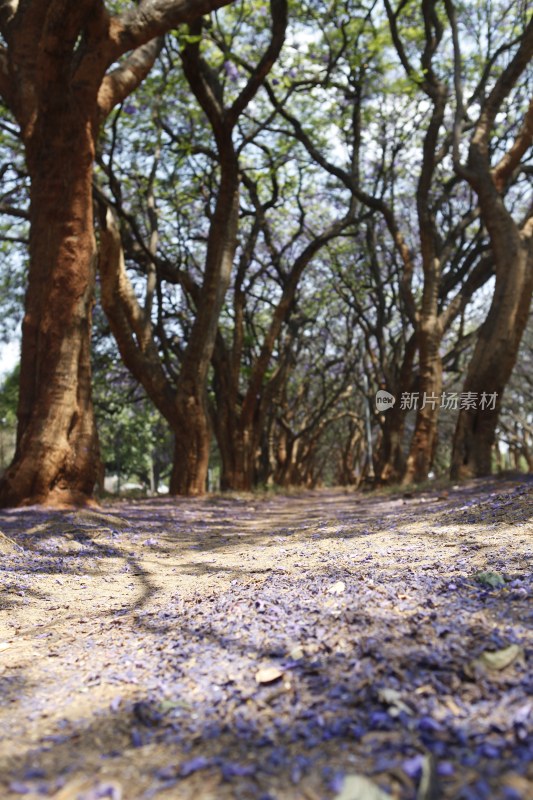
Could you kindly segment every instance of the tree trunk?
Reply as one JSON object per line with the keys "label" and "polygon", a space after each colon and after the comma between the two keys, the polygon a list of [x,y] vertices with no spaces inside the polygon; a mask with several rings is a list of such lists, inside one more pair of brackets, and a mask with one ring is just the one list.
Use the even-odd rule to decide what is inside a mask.
{"label": "tree trunk", "polygon": [[401,400],[402,394],[411,392],[413,383],[413,364],[417,349],[417,340],[414,334],[409,337],[405,345],[405,350],[396,385],[390,389],[396,395],[396,402],[392,409],[385,412],[385,417],[382,429],[382,437],[377,458],[376,473],[381,483],[393,483],[401,480],[405,470],[405,458],[403,450],[403,439],[407,410],[401,406]]}
{"label": "tree trunk", "polygon": [[176,394],[176,402],[181,422],[179,430],[175,430],[176,445],[170,490],[171,494],[202,494],[206,491],[211,433],[206,394],[207,379],[216,339],[219,318],[230,281],[232,267],[237,245],[237,234],[239,214],[239,167],[229,131],[222,146],[219,140],[221,167],[221,182],[214,215],[210,226],[203,284],[198,297],[196,316],[184,356]]}
{"label": "tree trunk", "polygon": [[533,287],[533,259],[531,237],[520,237],[511,231],[507,238],[506,259],[497,271],[495,291],[488,316],[482,327],[468,371],[462,392],[473,392],[477,402],[475,409],[462,409],[459,414],[453,442],[451,476],[453,480],[491,474],[492,468],[492,449],[504,390],[515,364],[523,332],[527,323]]}
{"label": "tree trunk", "polygon": [[14,461],[0,482],[0,506],[40,503],[59,505],[87,503],[100,471],[99,450],[91,397],[90,335],[95,269],[91,180],[94,146],[91,121],[80,118],[79,109],[67,105],[64,98],[51,96],[47,115],[43,115],[25,144],[31,183],[29,273],[23,329],[17,445]]}
{"label": "tree trunk", "polygon": [[17,121],[25,148],[30,179],[30,224],[29,277],[24,316],[17,448],[13,462],[0,483],[0,506],[39,502],[54,504],[87,503],[101,468],[91,397],[90,329],[95,273],[95,248],[93,236],[92,171],[95,138],[100,122],[142,82],[154,64],[161,45],[160,37],[180,24],[195,19],[231,0],[198,0],[193,4],[163,0],[155,4],[144,3],[113,16],[100,0],[81,0],[77,3],[29,2],[2,2],[0,18],[0,96]]}
{"label": "tree trunk", "polygon": [[530,202],[524,220],[518,224],[505,204],[506,187],[532,143],[533,105],[532,101],[514,141],[497,164],[492,164],[491,140],[496,124],[496,120],[513,88],[530,64],[533,53],[533,18],[529,18],[514,55],[498,77],[483,104],[471,138],[466,168],[455,158],[455,171],[468,181],[477,194],[482,219],[489,234],[496,278],[491,306],[486,320],[481,329],[467,374],[463,391],[475,393],[476,408],[460,410],[453,444],[451,474],[453,479],[490,474],[492,466],[492,449],[503,393],[516,361],[522,336],[527,323],[533,288],[533,219]]}
{"label": "tree trunk", "polygon": [[254,488],[256,473],[257,431],[242,428],[237,419],[236,424],[230,424],[226,430],[222,431],[223,423],[217,425],[217,440],[222,460],[221,486],[222,490],[250,491]]}
{"label": "tree trunk", "polygon": [[202,386],[198,392],[193,386],[181,390],[176,402],[178,423],[174,425],[175,442],[173,466],[170,480],[169,491],[171,495],[199,496],[205,493],[207,486],[207,479],[209,462],[211,435],[205,390]]}
{"label": "tree trunk", "polygon": [[427,479],[433,462],[437,444],[438,420],[442,387],[442,366],[439,350],[442,336],[437,318],[433,318],[422,324],[419,337],[420,369],[420,382],[421,390],[415,428],[412,439],[402,482],[405,484],[421,482]]}

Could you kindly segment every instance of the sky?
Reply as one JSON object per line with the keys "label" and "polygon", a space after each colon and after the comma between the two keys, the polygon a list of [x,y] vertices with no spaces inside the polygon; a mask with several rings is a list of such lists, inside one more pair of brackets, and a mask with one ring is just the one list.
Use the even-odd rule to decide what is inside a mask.
{"label": "sky", "polygon": [[7,344],[3,343],[0,343],[0,381],[15,367],[19,360],[20,356],[20,341],[13,341]]}

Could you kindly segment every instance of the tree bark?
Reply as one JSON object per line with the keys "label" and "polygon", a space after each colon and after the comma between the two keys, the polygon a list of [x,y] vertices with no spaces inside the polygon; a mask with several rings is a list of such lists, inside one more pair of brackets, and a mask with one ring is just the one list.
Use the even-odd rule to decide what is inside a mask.
{"label": "tree bark", "polygon": [[91,397],[90,335],[95,269],[95,249],[93,229],[91,184],[94,149],[92,120],[80,116],[79,110],[67,101],[61,87],[56,87],[57,94],[48,97],[49,110],[25,138],[27,164],[31,182],[30,209],[29,283],[26,295],[23,328],[17,444],[14,460],[0,483],[0,506],[38,503],[61,504],[84,503],[90,496],[100,468],[98,443]]}
{"label": "tree bark", "polygon": [[197,301],[196,316],[187,345],[176,390],[176,403],[181,424],[175,429],[175,453],[170,488],[171,494],[201,495],[206,491],[211,435],[211,430],[206,395],[207,378],[216,338],[220,313],[229,284],[237,245],[237,234],[239,215],[239,167],[232,141],[231,129],[218,141],[221,164],[221,183],[217,199],[214,216],[210,226],[204,279]]}
{"label": "tree bark", "polygon": [[[17,445],[14,460],[0,481],[0,506],[40,503],[59,505],[88,503],[101,467],[91,396],[90,335],[95,273],[95,249],[93,229],[92,174],[97,127],[116,104],[122,102],[148,74],[157,55],[158,44],[150,41],[172,27],[226,4],[230,0],[197,0],[193,6],[190,2],[144,2],[122,14],[110,16],[102,0],[79,0],[74,4],[65,4],[62,0],[2,3],[0,18],[0,94],[19,125],[30,178],[30,228],[29,271],[23,330]],[[107,69],[129,50],[137,50],[122,60],[119,66],[106,75]]]}
{"label": "tree bark", "polygon": [[413,364],[417,349],[417,339],[413,333],[405,343],[405,349],[396,384],[389,388],[396,397],[396,402],[392,409],[385,413],[381,433],[381,439],[376,460],[376,473],[380,483],[393,483],[401,480],[405,471],[405,457],[403,449],[403,439],[407,410],[401,407],[401,399],[403,392],[412,392],[413,376]]}
{"label": "tree bark", "polygon": [[442,364],[439,352],[442,335],[437,319],[431,317],[420,324],[422,329],[419,334],[420,376],[420,404],[418,409],[414,433],[411,442],[402,483],[406,484],[422,482],[427,479],[434,459],[437,443],[438,420],[442,387]]}
{"label": "tree bark", "polygon": [[[492,474],[492,452],[504,391],[515,364],[522,335],[526,327],[533,289],[533,258],[532,235],[518,235],[517,231],[509,230],[508,235],[503,237],[501,243],[506,256],[497,269],[495,290],[488,316],[481,329],[463,388],[464,393],[471,392],[477,401],[475,409],[462,409],[459,414],[453,442],[451,476],[453,480]],[[481,407],[482,396],[486,397],[486,407]],[[495,402],[492,406],[491,397],[495,397]]]}
{"label": "tree bark", "polygon": [[204,271],[201,286],[190,279],[186,287],[194,308],[194,321],[184,348],[177,380],[165,373],[154,336],[149,311],[141,309],[126,273],[118,228],[109,209],[103,208],[100,271],[102,278],[102,302],[125,364],[169,423],[175,438],[174,458],[169,493],[196,496],[206,492],[211,435],[211,429],[207,400],[207,379],[217,335],[219,318],[229,284],[237,245],[240,181],[238,153],[233,141],[233,135],[240,116],[255,95],[276,60],[283,42],[287,20],[286,0],[271,0],[272,22],[271,42],[240,93],[229,107],[224,106],[223,86],[201,52],[202,25],[200,21],[190,27],[191,40],[181,53],[183,69],[191,90],[210,123],[217,149],[220,177],[213,216],[210,220]]}
{"label": "tree bark", "polygon": [[[491,474],[492,468],[492,448],[504,391],[516,361],[522,336],[527,323],[533,288],[533,217],[530,206],[523,223],[517,223],[505,203],[506,184],[518,166],[521,158],[533,142],[533,100],[514,142],[498,164],[492,166],[490,145],[497,116],[511,91],[530,63],[533,52],[533,17],[530,17],[515,53],[497,79],[483,105],[471,138],[466,167],[459,162],[457,145],[454,165],[457,173],[468,181],[477,194],[482,218],[489,234],[496,278],[493,297],[487,318],[481,329],[464,385],[464,391],[476,393],[476,409],[464,408],[460,411],[453,443],[451,474],[453,479]],[[460,69],[460,54],[457,42],[455,48],[456,70]],[[463,104],[459,93],[458,109]],[[460,130],[459,118],[455,127]],[[483,405],[482,397],[489,398]],[[489,401],[493,395],[496,402]]]}
{"label": "tree bark", "polygon": [[211,435],[205,390],[204,386],[193,386],[188,388],[184,387],[176,398],[177,416],[178,423],[174,428],[175,440],[173,465],[168,492],[172,495],[197,496],[204,494],[206,490],[210,451]]}

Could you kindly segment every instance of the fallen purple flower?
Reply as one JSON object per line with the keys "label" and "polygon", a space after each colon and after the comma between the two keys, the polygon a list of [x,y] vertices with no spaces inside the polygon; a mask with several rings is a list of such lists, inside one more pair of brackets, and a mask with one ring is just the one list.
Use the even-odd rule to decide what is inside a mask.
{"label": "fallen purple flower", "polygon": [[209,759],[201,756],[192,759],[181,764],[178,773],[181,778],[184,778],[196,772],[211,766],[213,762]]}
{"label": "fallen purple flower", "polygon": [[221,772],[224,779],[228,781],[235,777],[244,777],[254,775],[256,771],[256,766],[252,765],[243,765],[236,763],[224,763],[221,767]]}
{"label": "fallen purple flower", "polygon": [[418,754],[410,758],[405,760],[402,764],[402,769],[409,777],[413,779],[417,779],[421,774],[424,762],[424,757],[422,754]]}
{"label": "fallen purple flower", "polygon": [[438,775],[444,777],[453,775],[455,771],[453,764],[449,762],[444,761],[437,764],[437,771]]}

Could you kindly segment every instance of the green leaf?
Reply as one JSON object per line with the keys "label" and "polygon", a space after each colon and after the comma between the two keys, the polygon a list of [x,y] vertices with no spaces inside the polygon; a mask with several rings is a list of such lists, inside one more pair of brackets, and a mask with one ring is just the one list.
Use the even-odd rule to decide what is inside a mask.
{"label": "green leaf", "polygon": [[482,571],[477,573],[474,577],[477,582],[483,585],[493,588],[499,588],[505,585],[505,581],[503,577],[499,574],[491,571]]}

